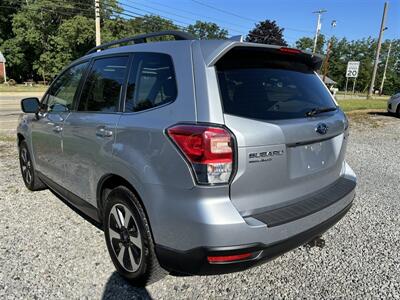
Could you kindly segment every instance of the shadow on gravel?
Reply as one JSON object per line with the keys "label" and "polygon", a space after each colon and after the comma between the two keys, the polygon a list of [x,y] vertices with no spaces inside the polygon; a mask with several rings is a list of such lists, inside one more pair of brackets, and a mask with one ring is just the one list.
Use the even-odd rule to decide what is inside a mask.
{"label": "shadow on gravel", "polygon": [[148,299],[152,299],[146,288],[138,288],[131,285],[122,277],[115,271],[110,277],[107,282],[102,296],[102,300],[119,299],[119,300],[130,299],[142,299],[146,300]]}
{"label": "shadow on gravel", "polygon": [[379,111],[375,112],[373,111],[371,111],[366,114],[371,115],[375,115],[387,117],[392,117],[396,118],[397,117],[393,114],[386,112]]}

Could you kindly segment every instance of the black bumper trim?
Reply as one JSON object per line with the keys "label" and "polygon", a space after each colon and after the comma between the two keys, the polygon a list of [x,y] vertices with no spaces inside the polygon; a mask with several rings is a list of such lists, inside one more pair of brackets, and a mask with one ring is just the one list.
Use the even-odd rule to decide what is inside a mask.
{"label": "black bumper trim", "polygon": [[[155,245],[156,254],[161,266],[172,274],[179,275],[208,275],[221,274],[241,271],[250,268],[268,261],[279,256],[308,242],[321,235],[340,220],[348,211],[351,207],[352,203],[337,214],[318,225],[285,240],[273,244],[267,245],[260,243],[242,245],[227,247],[200,247],[185,251],[180,251],[159,245]],[[210,264],[207,260],[207,256],[220,255],[231,255],[250,252],[256,252],[262,251],[255,259],[241,262],[218,264]]]}
{"label": "black bumper trim", "polygon": [[309,195],[299,198],[288,205],[270,210],[255,213],[250,216],[266,224],[270,227],[278,226],[295,220],[300,219],[319,211],[329,206],[342,199],[356,188],[356,182],[352,180],[342,177],[329,186]]}

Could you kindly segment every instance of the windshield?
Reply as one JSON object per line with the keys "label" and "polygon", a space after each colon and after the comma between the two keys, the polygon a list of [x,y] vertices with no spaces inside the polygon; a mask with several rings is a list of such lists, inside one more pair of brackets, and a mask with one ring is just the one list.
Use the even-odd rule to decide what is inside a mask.
{"label": "windshield", "polygon": [[321,81],[315,73],[303,66],[299,69],[293,68],[278,68],[275,63],[273,67],[250,67],[242,66],[232,68],[224,66],[220,67],[217,66],[217,72],[222,100],[225,113],[248,118],[271,120],[302,118],[306,117],[307,113],[314,109],[328,109],[332,107],[331,112],[336,106],[329,93]]}

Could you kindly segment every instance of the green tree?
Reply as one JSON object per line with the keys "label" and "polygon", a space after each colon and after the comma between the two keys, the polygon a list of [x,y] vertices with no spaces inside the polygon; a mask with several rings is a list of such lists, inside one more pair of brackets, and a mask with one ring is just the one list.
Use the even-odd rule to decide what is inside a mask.
{"label": "green tree", "polygon": [[130,23],[133,28],[135,28],[138,33],[148,33],[161,31],[168,30],[177,30],[180,28],[176,25],[170,20],[165,19],[159,16],[151,15],[145,15],[144,17],[140,17],[130,20]]}
{"label": "green tree", "polygon": [[[20,81],[32,78],[38,80],[44,78],[48,79],[54,76],[60,69],[60,65],[78,57],[85,52],[78,50],[94,47],[94,39],[88,40],[86,37],[88,28],[94,27],[93,17],[94,13],[94,6],[89,4],[85,4],[78,0],[72,0],[63,2],[44,0],[18,1],[18,5],[14,5],[16,1],[11,1],[5,0],[11,5],[13,2],[15,13],[7,16],[1,15],[0,19],[1,28],[6,28],[7,34],[2,33],[1,38],[6,37],[4,42],[1,43],[0,48],[7,60],[8,72],[9,76]],[[109,0],[102,10],[102,14],[105,18],[109,18],[116,10],[118,13],[118,7],[115,0]],[[64,47],[63,51],[59,50],[65,45],[63,35],[67,38],[72,38],[70,34],[75,27],[77,34],[69,42],[72,48]],[[89,44],[84,46],[80,42],[81,35]],[[12,24],[11,28],[7,27],[7,24]],[[91,25],[85,27],[83,23]]]}
{"label": "green tree", "polygon": [[50,38],[48,50],[47,50],[40,54],[39,59],[33,65],[34,70],[36,70],[38,74],[44,74],[49,78],[54,78],[59,72],[62,69],[73,60],[82,56],[95,45],[95,29],[93,25],[93,19],[82,16],[77,16],[64,21],[58,28],[56,33]]}
{"label": "green tree", "polygon": [[[296,48],[303,50],[312,52],[313,50],[314,42],[314,38],[307,37],[303,37],[296,41]],[[325,37],[323,34],[319,34],[321,35],[318,35],[316,49],[316,53],[323,53],[323,49],[325,44]]]}
{"label": "green tree", "polygon": [[2,6],[0,9],[0,45],[6,40],[12,37],[12,18],[14,14],[18,12],[18,10],[21,6],[21,2],[17,2],[12,0],[3,0],[0,2]]}
{"label": "green tree", "polygon": [[196,21],[196,23],[187,27],[187,31],[192,34],[196,37],[200,39],[226,39],[228,34],[228,31],[219,27],[216,23],[210,22]]}
{"label": "green tree", "polygon": [[283,39],[283,33],[284,29],[278,26],[275,21],[266,20],[255,24],[255,28],[250,31],[246,39],[246,41],[265,44],[279,45],[283,46],[287,46],[287,42]]}
{"label": "green tree", "polygon": [[[344,90],[346,83],[346,77],[345,75],[348,61],[360,61],[359,73],[356,80],[355,90],[361,92],[366,92],[370,84],[375,54],[377,43],[376,39],[370,37],[362,39],[350,41],[344,38],[339,40],[333,36],[329,64],[328,76],[337,82],[339,89]],[[397,90],[400,85],[400,74],[396,70],[396,62],[400,56],[400,40],[392,40],[392,51],[389,59],[384,88],[384,93],[391,94]],[[383,75],[384,66],[387,58],[387,54],[390,41],[386,40],[382,45],[382,47],[376,80],[375,87],[379,88]],[[296,45],[299,47],[305,45],[305,38],[301,38]],[[351,89],[355,79],[350,78],[348,89]]]}

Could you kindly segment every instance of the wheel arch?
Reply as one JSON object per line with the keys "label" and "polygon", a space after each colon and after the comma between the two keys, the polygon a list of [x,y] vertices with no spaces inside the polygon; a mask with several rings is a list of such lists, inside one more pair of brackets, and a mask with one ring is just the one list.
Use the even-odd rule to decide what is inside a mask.
{"label": "wheel arch", "polygon": [[19,147],[21,143],[24,139],[25,141],[25,138],[21,133],[17,133],[17,142]]}
{"label": "wheel arch", "polygon": [[132,191],[135,195],[142,206],[148,220],[149,220],[149,216],[148,216],[146,208],[140,195],[134,185],[127,180],[122,176],[115,174],[111,173],[109,174],[103,175],[99,182],[97,186],[96,197],[99,216],[100,220],[103,220],[103,216],[105,204],[105,201],[110,191],[114,188],[121,185],[126,187]]}

